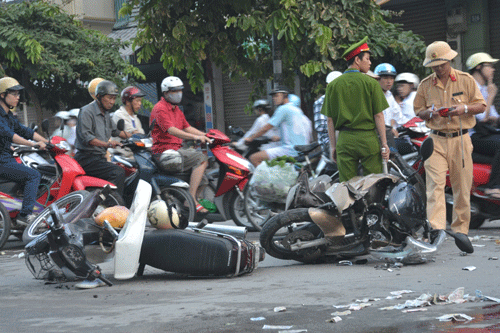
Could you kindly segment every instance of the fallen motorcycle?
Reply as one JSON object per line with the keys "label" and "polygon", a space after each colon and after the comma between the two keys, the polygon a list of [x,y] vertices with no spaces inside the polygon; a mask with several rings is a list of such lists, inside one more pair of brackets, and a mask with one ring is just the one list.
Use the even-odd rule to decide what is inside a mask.
{"label": "fallen motorcycle", "polygon": [[[146,230],[148,209],[152,191],[151,185],[140,179],[129,214],[123,227],[117,231],[105,220],[102,226],[97,224],[92,217],[94,210],[106,197],[106,189],[98,193],[89,194],[79,206],[66,216],[61,215],[56,206],[51,206],[51,218],[48,222],[48,230],[26,245],[26,263],[35,278],[44,280],[71,281],[81,279],[92,280],[98,278],[110,285],[110,281],[103,276],[100,269],[96,264],[110,259],[114,259],[114,279],[129,279],[137,275],[142,275],[146,265],[172,272],[200,276],[236,276],[251,272],[256,268],[259,261],[264,259],[259,247],[245,239],[219,232],[216,226],[211,225],[211,230],[205,230],[192,226],[188,229]],[[228,226],[221,226],[221,230],[227,231]],[[177,225],[170,219],[172,228]],[[172,213],[172,206],[169,204],[169,212]],[[239,229],[240,235],[246,235]]]}
{"label": "fallen motorcycle", "polygon": [[[279,259],[288,259],[304,262],[313,262],[330,258],[349,258],[369,253],[380,260],[410,264],[424,263],[437,252],[439,246],[446,236],[444,231],[435,232],[431,243],[418,240],[418,236],[430,239],[430,225],[426,218],[424,202],[419,190],[409,182],[410,178],[394,163],[393,168],[398,171],[398,175],[390,174],[374,174],[363,177],[356,177],[346,182],[333,184],[324,192],[312,192],[309,187],[307,175],[298,178],[305,190],[290,191],[287,201],[292,202],[306,199],[293,197],[308,194],[313,196],[314,207],[292,209],[278,214],[265,223],[260,234],[260,242],[268,254]],[[422,160],[428,159],[433,149],[425,145],[421,148]]]}

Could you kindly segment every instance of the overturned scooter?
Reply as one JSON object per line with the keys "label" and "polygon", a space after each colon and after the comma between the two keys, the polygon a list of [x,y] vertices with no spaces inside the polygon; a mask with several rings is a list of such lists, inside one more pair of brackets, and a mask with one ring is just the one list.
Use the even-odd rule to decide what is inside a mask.
{"label": "overturned scooter", "polygon": [[[114,279],[130,279],[137,274],[142,275],[146,265],[172,272],[190,275],[215,276],[236,276],[251,272],[263,258],[258,246],[244,239],[214,231],[207,231],[197,228],[182,230],[172,228],[175,224],[172,218],[167,222],[173,224],[169,230],[146,229],[152,189],[150,184],[141,180],[138,185],[129,214],[123,227],[117,230],[106,220],[99,226],[91,216],[99,203],[106,199],[106,190],[90,194],[82,201],[81,205],[73,210],[70,215],[62,216],[56,206],[51,206],[51,219],[48,223],[48,230],[26,245],[26,264],[36,279],[62,281],[72,281],[80,279],[94,280],[99,279],[107,284],[111,285],[96,264],[114,258]],[[172,211],[172,206],[167,206]]]}
{"label": "overturned scooter", "polygon": [[[445,231],[439,231],[431,236],[431,229],[426,217],[424,201],[420,193],[401,169],[393,165],[400,175],[386,174],[374,174],[363,177],[356,177],[346,182],[333,184],[324,192],[311,193],[316,196],[316,207],[292,209],[279,214],[266,222],[260,234],[260,242],[269,255],[282,259],[290,259],[305,262],[314,262],[328,258],[350,258],[369,253],[378,259],[390,262],[401,262],[405,264],[417,264],[426,262],[434,255],[445,238]],[[432,141],[421,148],[422,159],[427,159],[433,153]],[[428,239],[433,238],[430,243],[418,240],[418,236]]]}

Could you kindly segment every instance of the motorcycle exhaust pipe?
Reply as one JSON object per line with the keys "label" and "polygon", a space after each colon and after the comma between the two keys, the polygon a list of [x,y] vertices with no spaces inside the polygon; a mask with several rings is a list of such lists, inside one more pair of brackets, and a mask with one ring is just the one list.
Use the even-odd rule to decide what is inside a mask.
{"label": "motorcycle exhaust pipe", "polygon": [[193,229],[198,229],[226,234],[242,239],[246,239],[248,231],[246,227],[235,226],[231,226],[215,224],[207,224],[206,220],[203,220],[199,223],[193,222],[189,222],[188,227],[186,228]]}
{"label": "motorcycle exhaust pipe", "polygon": [[400,262],[404,264],[418,264],[427,262],[432,256],[436,254],[438,249],[443,242],[446,236],[447,235],[442,229],[432,244],[419,241],[409,235],[406,240],[406,245],[401,251],[379,251],[373,250],[369,253],[376,259],[391,263]]}

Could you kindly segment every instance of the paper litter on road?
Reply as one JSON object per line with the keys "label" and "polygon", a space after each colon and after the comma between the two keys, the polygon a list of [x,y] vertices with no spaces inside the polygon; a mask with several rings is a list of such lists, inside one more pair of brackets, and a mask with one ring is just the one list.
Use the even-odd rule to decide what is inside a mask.
{"label": "paper litter on road", "polygon": [[498,257],[491,257],[489,258],[487,259],[489,260],[498,260]]}
{"label": "paper litter on road", "polygon": [[264,325],[262,329],[279,330],[277,329],[288,330],[290,329],[294,326],[292,325],[287,326],[283,325]]}
{"label": "paper litter on road", "polygon": [[355,303],[367,303],[371,301],[379,301],[382,299],[378,298],[365,298],[361,299],[356,299]]}
{"label": "paper litter on road", "polygon": [[449,314],[441,316],[436,318],[437,319],[440,321],[469,321],[475,318],[461,313],[457,313],[455,314]]}
{"label": "paper litter on road", "polygon": [[286,311],[286,307],[282,306],[278,306],[280,307],[275,307],[274,310],[274,312],[284,312]]}
{"label": "paper litter on road", "polygon": [[267,319],[264,317],[253,317],[255,318],[250,318],[251,321],[261,321]]}
{"label": "paper litter on road", "polygon": [[425,308],[417,308],[413,309],[410,309],[402,310],[403,313],[420,312],[426,311],[429,309]]}
{"label": "paper litter on road", "polygon": [[340,261],[336,264],[339,266],[351,266],[353,265],[351,261],[345,260],[341,260],[343,261]]}
{"label": "paper litter on road", "polygon": [[390,296],[387,296],[386,299],[397,299],[402,298],[402,295],[394,295]]}
{"label": "paper litter on road", "polygon": [[389,293],[392,295],[400,295],[409,293],[413,293],[415,291],[407,290],[400,290],[398,291],[393,291]]}
{"label": "paper litter on road", "polygon": [[300,329],[296,330],[290,330],[278,331],[278,333],[297,333],[308,332],[308,330],[306,329]]}
{"label": "paper litter on road", "polygon": [[491,301],[495,302],[500,303],[500,298],[497,298],[489,296],[484,296],[480,290],[476,290],[476,297],[484,301]]}
{"label": "paper litter on road", "polygon": [[354,303],[349,306],[349,310],[351,310],[355,311],[360,310],[364,308],[373,305],[370,303]]}
{"label": "paper litter on road", "polygon": [[341,311],[343,312],[338,311],[331,313],[331,316],[334,317],[339,316],[343,316],[348,315],[352,313],[350,310],[345,310],[347,311]]}
{"label": "paper litter on road", "polygon": [[465,266],[467,267],[463,267],[462,270],[466,270],[471,271],[475,270],[477,268],[474,266]]}
{"label": "paper litter on road", "polygon": [[352,304],[348,304],[346,305],[334,305],[332,306],[338,309],[341,309],[350,307],[351,305]]}
{"label": "paper litter on road", "polygon": [[342,321],[342,318],[338,316],[334,317],[328,320],[326,320],[326,322],[330,322],[335,323]]}

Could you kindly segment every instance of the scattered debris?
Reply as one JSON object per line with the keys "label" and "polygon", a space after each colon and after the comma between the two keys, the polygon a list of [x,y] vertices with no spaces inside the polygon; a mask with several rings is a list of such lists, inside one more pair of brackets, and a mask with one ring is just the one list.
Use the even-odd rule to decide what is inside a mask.
{"label": "scattered debris", "polygon": [[278,307],[276,307],[274,308],[274,312],[284,312],[286,311],[286,307],[282,306]]}
{"label": "scattered debris", "polygon": [[307,329],[300,329],[296,330],[290,330],[282,331],[278,331],[278,333],[298,333],[307,332]]}
{"label": "scattered debris", "polygon": [[467,266],[463,268],[461,269],[463,270],[473,271],[477,268],[475,266]]}
{"label": "scattered debris", "polygon": [[0,254],[1,255],[6,255],[6,252],[5,251],[1,251]]}
{"label": "scattered debris", "polygon": [[356,299],[355,303],[367,303],[371,301],[380,301],[380,298],[364,298],[362,299]]}
{"label": "scattered debris", "polygon": [[338,266],[351,266],[354,264],[351,261],[347,260],[342,260],[338,262],[337,265]]}
{"label": "scattered debris", "polygon": [[288,326],[282,325],[265,325],[261,328],[263,329],[278,330],[278,329],[287,330],[291,329],[294,326],[292,325]]}
{"label": "scattered debris", "polygon": [[261,321],[267,319],[264,317],[253,317],[255,318],[250,318],[251,321]]}
{"label": "scattered debris", "polygon": [[481,300],[486,301],[491,301],[495,302],[500,303],[500,298],[497,298],[489,296],[484,296],[480,290],[476,290],[476,297]]}
{"label": "scattered debris", "polygon": [[347,311],[341,311],[343,312],[338,311],[331,313],[331,316],[335,317],[338,316],[343,316],[348,315],[352,313],[350,310],[345,310]]}
{"label": "scattered debris", "polygon": [[469,321],[475,318],[461,313],[456,313],[458,314],[449,314],[441,316],[436,318],[437,319],[440,321],[457,321],[461,322],[465,321]]}
{"label": "scattered debris", "polygon": [[417,308],[413,309],[410,309],[402,310],[403,313],[420,312],[426,311],[429,309],[425,308]]}
{"label": "scattered debris", "polygon": [[489,258],[487,259],[489,260],[498,260],[498,257],[491,257]]}
{"label": "scattered debris", "polygon": [[25,252],[22,252],[16,257],[20,258],[24,258],[25,256]]}
{"label": "scattered debris", "polygon": [[326,320],[326,322],[336,323],[342,321],[342,318],[338,316],[336,316],[330,319]]}
{"label": "scattered debris", "polygon": [[392,296],[387,296],[386,299],[397,299],[402,298],[402,295],[390,295]]}
{"label": "scattered debris", "polygon": [[386,270],[390,272],[392,272],[394,269],[399,270],[404,265],[400,262],[396,262],[394,263],[387,263],[380,265],[375,265],[374,268],[380,270]]}
{"label": "scattered debris", "polygon": [[349,306],[349,310],[357,311],[362,309],[364,308],[373,305],[370,303],[354,303]]}
{"label": "scattered debris", "polygon": [[389,293],[392,295],[399,295],[411,293],[414,293],[414,291],[408,290],[400,290],[398,291],[393,291]]}

